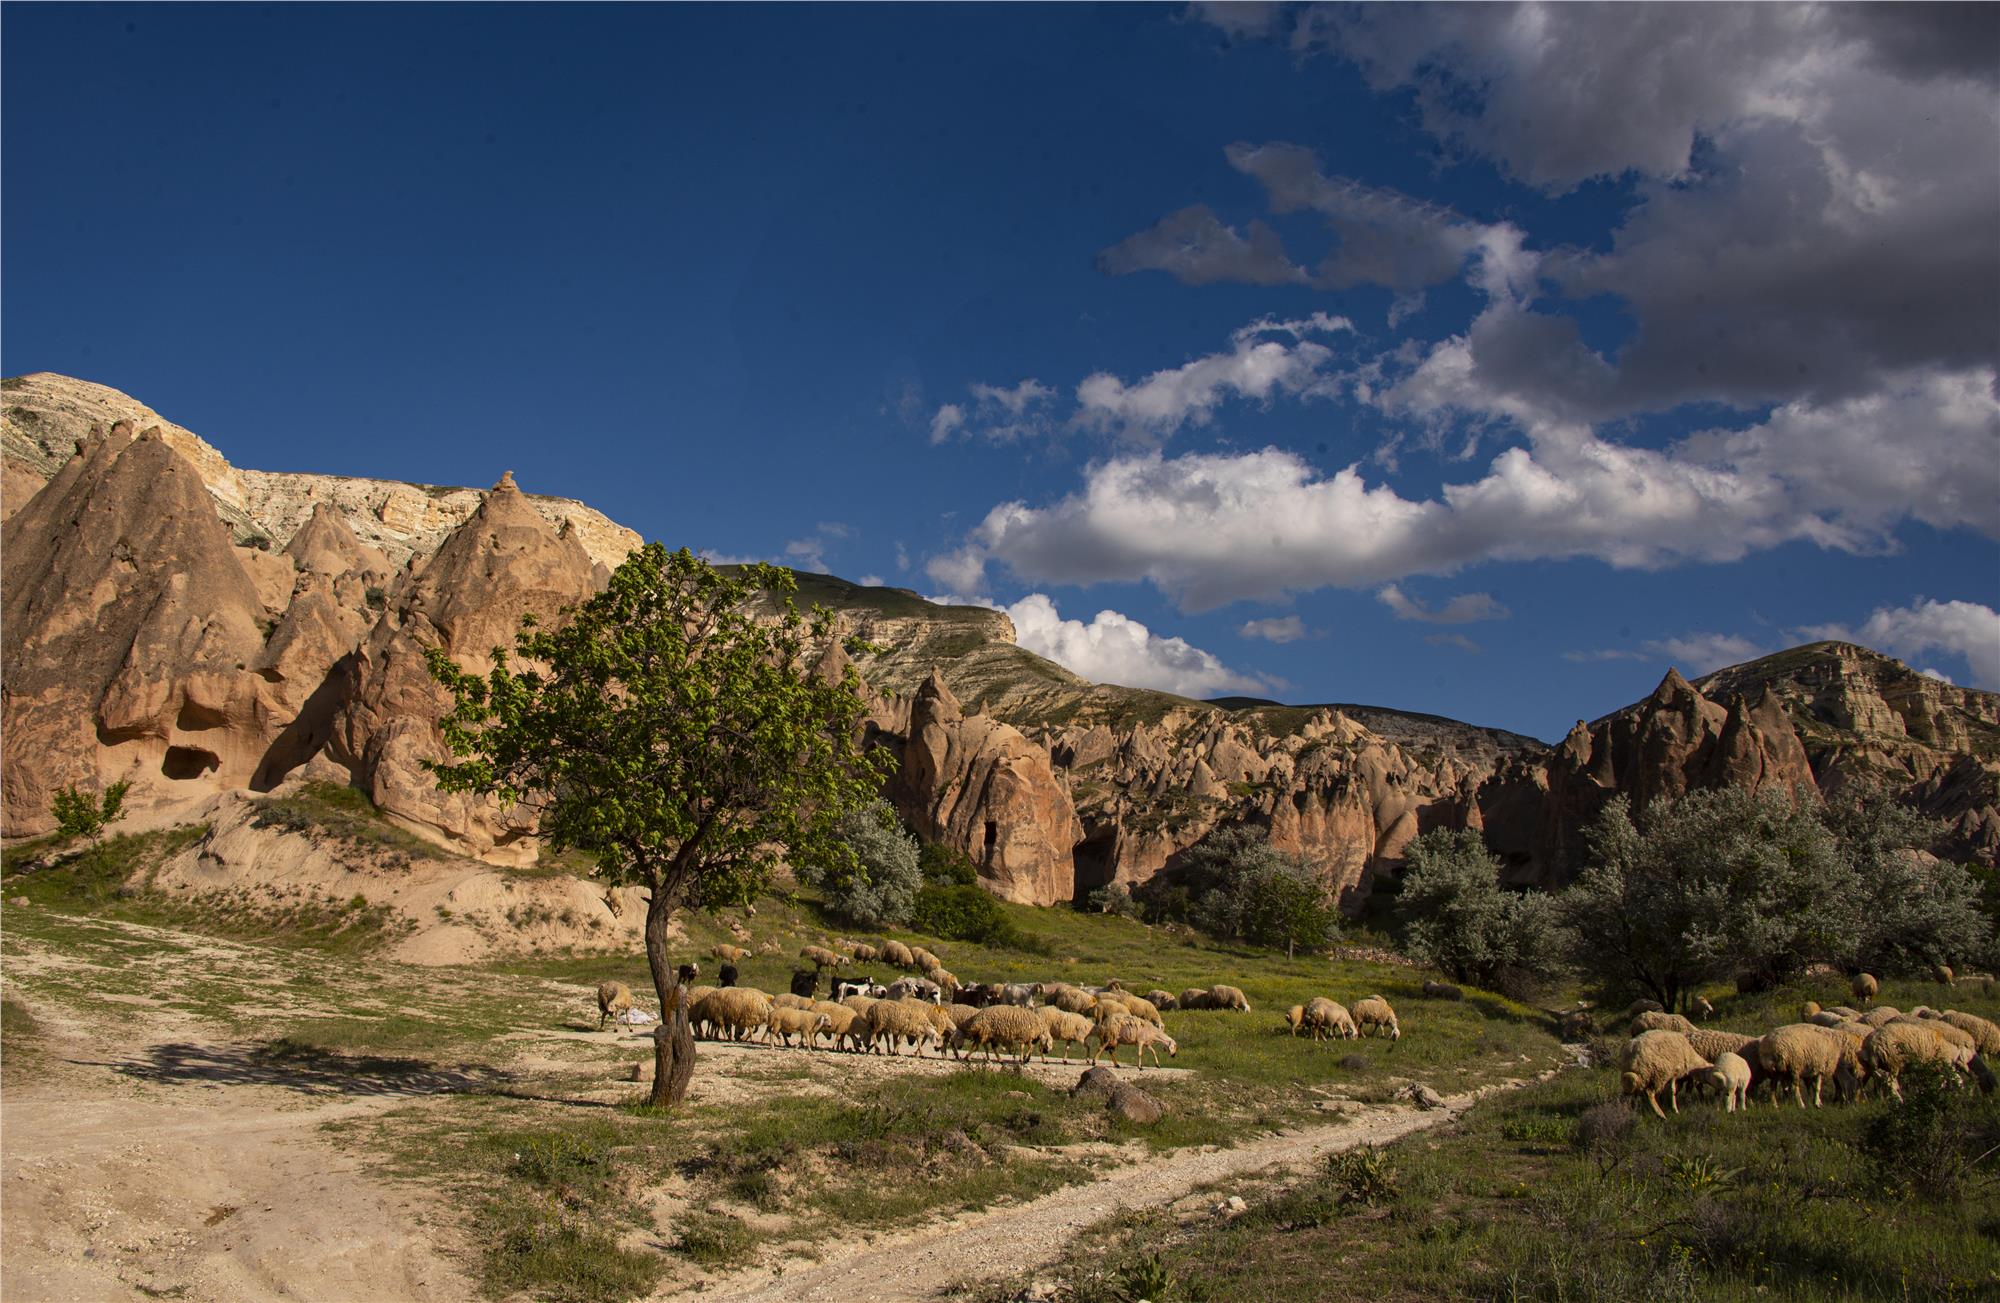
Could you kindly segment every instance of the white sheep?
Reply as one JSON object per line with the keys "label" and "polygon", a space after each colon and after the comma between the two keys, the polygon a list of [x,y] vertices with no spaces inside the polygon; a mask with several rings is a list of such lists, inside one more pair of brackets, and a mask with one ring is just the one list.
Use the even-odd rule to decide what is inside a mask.
{"label": "white sheep", "polygon": [[1379,995],[1372,995],[1357,1002],[1352,1008],[1352,1015],[1359,1034],[1365,1036],[1379,1030],[1393,1040],[1400,1040],[1400,1026],[1395,1012],[1388,1002]]}
{"label": "white sheep", "polygon": [[607,981],[599,984],[596,990],[597,1005],[600,1011],[599,1030],[603,1028],[606,1021],[619,1019],[633,1007],[633,995],[624,982]]}
{"label": "white sheep", "polygon": [[1814,1084],[1813,1107],[1821,1107],[1823,1087],[1828,1080],[1835,1081],[1838,1093],[1849,1094],[1859,1077],[1857,1056],[1849,1040],[1833,1030],[1806,1023],[1796,1023],[1777,1028],[1760,1039],[1758,1050],[1760,1069],[1777,1083],[1790,1082],[1797,1103],[1804,1108],[1802,1085],[1809,1078]]}
{"label": "white sheep", "polygon": [[1627,1096],[1644,1096],[1656,1114],[1664,1120],[1666,1114],[1656,1098],[1661,1090],[1668,1091],[1673,1110],[1678,1113],[1677,1094],[1678,1083],[1689,1074],[1708,1071],[1714,1065],[1697,1053],[1684,1035],[1670,1030],[1643,1031],[1627,1043],[1620,1060],[1621,1092]]}
{"label": "white sheep", "polygon": [[1877,977],[1863,971],[1855,976],[1851,985],[1852,994],[1865,1005],[1873,999],[1879,990],[1879,983]]}
{"label": "white sheep", "polygon": [[1095,1033],[1099,1043],[1091,1058],[1093,1064],[1101,1056],[1109,1053],[1113,1066],[1117,1065],[1116,1050],[1125,1045],[1135,1046],[1137,1066],[1143,1071],[1145,1052],[1151,1048],[1156,1066],[1161,1066],[1158,1049],[1164,1044],[1170,1057],[1177,1056],[1177,1042],[1163,1030],[1138,1018],[1126,1015],[1098,1023]]}
{"label": "white sheep", "polygon": [[1686,1037],[1698,1029],[1690,1020],[1681,1015],[1660,1011],[1644,1011],[1632,1020],[1633,1033],[1651,1030],[1669,1030],[1679,1032]]}
{"label": "white sheep", "polygon": [[1748,1092],[1753,1080],[1752,1069],[1747,1061],[1735,1052],[1725,1051],[1716,1056],[1707,1075],[1708,1084],[1721,1091],[1724,1097],[1726,1111],[1735,1112],[1739,1106],[1748,1110]]}

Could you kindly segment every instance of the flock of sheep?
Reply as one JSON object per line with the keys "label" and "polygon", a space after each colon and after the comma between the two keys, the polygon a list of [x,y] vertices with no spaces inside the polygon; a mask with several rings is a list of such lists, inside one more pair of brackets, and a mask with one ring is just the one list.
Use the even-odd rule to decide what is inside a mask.
{"label": "flock of sheep", "polygon": [[[1885,1089],[1900,1101],[1899,1075],[1907,1064],[1934,1063],[1961,1079],[1968,1076],[1989,1092],[1998,1084],[1983,1056],[2000,1055],[2000,1025],[1974,1014],[1920,1007],[1907,1014],[1886,1005],[1864,1011],[1846,1006],[1824,1008],[1807,1001],[1798,1021],[1757,1036],[1701,1028],[1682,1016],[1660,1011],[1657,1005],[1633,1007],[1635,1033],[1621,1054],[1621,1093],[1630,1098],[1644,1097],[1655,1113],[1665,1118],[1657,1096],[1664,1090],[1677,1113],[1679,1087],[1716,1091],[1730,1112],[1747,1105],[1755,1088],[1768,1085],[1774,1105],[1788,1085],[1800,1108],[1809,1082],[1815,1108],[1822,1105],[1824,1085],[1832,1081],[1836,1100],[1857,1099],[1870,1089]],[[1852,994],[1865,1007],[1880,989],[1875,977],[1864,973],[1853,979]],[[1949,970],[1940,970],[1940,981],[1950,982]]]}
{"label": "flock of sheep", "polygon": [[[814,971],[798,973],[794,992],[776,995],[745,986],[695,986],[688,993],[689,1020],[697,1037],[843,1050],[920,1056],[930,1047],[963,1059],[1010,1060],[1025,1065],[1037,1051],[1048,1061],[1060,1044],[1065,1062],[1074,1051],[1087,1050],[1092,1064],[1130,1046],[1141,1069],[1149,1051],[1156,1066],[1178,1053],[1178,1044],[1164,1029],[1162,1009],[1251,1010],[1243,991],[1225,984],[1173,993],[1161,989],[1135,994],[1114,979],[1097,988],[1061,982],[963,984],[928,950],[893,940],[880,943],[844,943],[845,953],[810,944],[799,953]],[[883,986],[865,981],[835,983],[835,999],[816,998],[818,974],[857,962],[880,962],[924,974]],[[606,982],[598,987],[599,1025],[631,1008],[631,993],[622,983]],[[729,966],[749,955],[743,947],[718,944],[710,953]]]}

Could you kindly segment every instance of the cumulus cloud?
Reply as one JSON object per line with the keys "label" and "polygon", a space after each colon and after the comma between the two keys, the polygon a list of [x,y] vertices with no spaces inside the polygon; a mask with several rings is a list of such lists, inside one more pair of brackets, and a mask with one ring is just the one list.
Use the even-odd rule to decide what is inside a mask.
{"label": "cumulus cloud", "polygon": [[2000,537],[2000,507],[1991,491],[1993,465],[2000,464],[2000,399],[1991,372],[1964,377],[1921,377],[1891,395],[1828,405],[1789,404],[1753,428],[1698,434],[1661,450],[1633,447],[1602,439],[1588,426],[1538,419],[1526,447],[1507,447],[1474,480],[1446,484],[1437,497],[1409,499],[1351,466],[1326,476],[1293,452],[1272,447],[1249,453],[1125,454],[1091,465],[1081,488],[1045,506],[1011,501],[993,508],[958,551],[933,563],[933,574],[981,575],[987,560],[1000,559],[1031,584],[1149,580],[1193,611],[1322,587],[1374,586],[1421,574],[1444,575],[1478,562],[1594,558],[1619,568],[1657,568],[1690,561],[1726,562],[1794,540],[1864,555],[1894,550],[1893,528],[1911,517],[1945,528],[1960,524]]}
{"label": "cumulus cloud", "polygon": [[1288,643],[1305,638],[1308,633],[1300,616],[1295,614],[1282,617],[1274,617],[1247,621],[1238,630],[1240,637],[1260,639],[1280,644]]}
{"label": "cumulus cloud", "polygon": [[1212,654],[1176,637],[1164,637],[1149,630],[1147,626],[1114,610],[1100,610],[1090,622],[1062,618],[1054,601],[1043,593],[1034,593],[1005,608],[1014,623],[1019,644],[1094,682],[1155,689],[1195,698],[1270,689],[1267,679],[1231,670]]}
{"label": "cumulus cloud", "polygon": [[1717,669],[1755,659],[1769,651],[1752,640],[1734,634],[1695,632],[1673,638],[1646,640],[1636,648],[1607,648],[1564,652],[1564,659],[1574,662],[1648,661],[1672,666],[1691,678]]}
{"label": "cumulus cloud", "polygon": [[1506,618],[1511,612],[1489,594],[1482,592],[1460,594],[1451,598],[1440,608],[1432,609],[1404,593],[1398,585],[1389,584],[1378,591],[1377,598],[1393,612],[1398,619],[1440,624],[1454,624]]}
{"label": "cumulus cloud", "polygon": [[967,387],[973,399],[970,404],[946,404],[938,409],[930,425],[930,441],[940,445],[955,436],[980,438],[997,443],[1011,443],[1051,432],[1052,426],[1046,408],[1056,392],[1031,376],[1010,387],[975,382]]}
{"label": "cumulus cloud", "polygon": [[[1093,373],[1078,385],[1076,422],[1088,428],[1119,431],[1129,437],[1167,437],[1186,425],[1208,425],[1222,402],[1233,397],[1264,403],[1277,396],[1331,397],[1338,393],[1338,382],[1327,372],[1335,356],[1332,349],[1306,336],[1353,330],[1348,319],[1316,312],[1311,318],[1289,321],[1262,320],[1235,332],[1229,352],[1206,355],[1176,368],[1160,370],[1130,384],[1107,372]],[[1288,335],[1293,342],[1274,339],[1272,335]]]}
{"label": "cumulus cloud", "polygon": [[1483,650],[1480,645],[1464,635],[1453,633],[1441,633],[1426,636],[1425,642],[1432,645],[1453,647],[1471,654],[1480,654]]}
{"label": "cumulus cloud", "polygon": [[929,435],[931,443],[940,445],[965,426],[965,413],[963,407],[957,404],[945,404],[940,406],[930,422]]}
{"label": "cumulus cloud", "polygon": [[1934,651],[1961,656],[1970,668],[1973,685],[2000,692],[2000,612],[1982,604],[1961,600],[1941,601],[1920,597],[1911,606],[1878,608],[1857,628],[1834,623],[1801,629],[1803,636],[1854,642],[1911,661]]}
{"label": "cumulus cloud", "polygon": [[1229,282],[1268,286],[1309,282],[1308,274],[1289,260],[1275,231],[1261,221],[1252,221],[1243,235],[1221,221],[1207,205],[1195,205],[1170,214],[1152,226],[1100,252],[1096,265],[1106,274],[1121,275],[1148,270],[1164,271],[1190,286]]}

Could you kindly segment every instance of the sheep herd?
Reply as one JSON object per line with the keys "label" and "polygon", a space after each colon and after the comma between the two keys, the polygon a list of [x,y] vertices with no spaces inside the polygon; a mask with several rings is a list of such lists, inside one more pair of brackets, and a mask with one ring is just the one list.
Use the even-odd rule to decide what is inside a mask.
{"label": "sheep herd", "polygon": [[[1038,1051],[1047,1062],[1061,1046],[1062,1059],[1086,1050],[1091,1063],[1107,1058],[1117,1066],[1119,1051],[1129,1046],[1140,1069],[1149,1053],[1156,1067],[1178,1054],[1178,1043],[1165,1031],[1162,1010],[1195,1009],[1249,1012],[1251,1003],[1239,988],[1225,984],[1180,991],[1129,992],[1115,979],[1097,987],[1058,982],[965,984],[925,948],[891,940],[804,946],[791,992],[775,995],[747,986],[694,986],[687,993],[690,1021],[696,1037],[862,1053],[923,1055],[929,1049],[969,1061],[1027,1063]],[[833,981],[832,999],[817,998],[822,977],[856,962],[885,964],[923,974],[901,978],[885,987],[866,979]],[[598,987],[599,1026],[631,1009],[632,995],[623,983],[605,982]],[[709,953],[728,966],[750,956],[746,948],[724,944]]]}
{"label": "sheep herd", "polygon": [[[1822,1106],[1826,1085],[1832,1084],[1836,1101],[1856,1100],[1870,1091],[1885,1091],[1900,1101],[1899,1075],[1909,1063],[1933,1063],[1962,1081],[1969,1078],[1989,1092],[1998,1084],[1985,1056],[2000,1055],[2000,1025],[1972,1013],[1918,1007],[1907,1014],[1885,1005],[1866,1010],[1806,1002],[1797,1022],[1774,1028],[1760,1037],[1698,1027],[1686,1018],[1651,1006],[1630,1009],[1634,1033],[1620,1054],[1620,1093],[1635,1099],[1643,1097],[1657,1115],[1666,1118],[1658,1097],[1663,1090],[1677,1113],[1679,1088],[1716,1092],[1728,1112],[1747,1107],[1753,1091],[1766,1086],[1775,1105],[1788,1089],[1801,1108],[1809,1084],[1814,1107]],[[1855,978],[1851,988],[1858,1003],[1868,1006],[1880,988],[1876,978],[1864,973]]]}

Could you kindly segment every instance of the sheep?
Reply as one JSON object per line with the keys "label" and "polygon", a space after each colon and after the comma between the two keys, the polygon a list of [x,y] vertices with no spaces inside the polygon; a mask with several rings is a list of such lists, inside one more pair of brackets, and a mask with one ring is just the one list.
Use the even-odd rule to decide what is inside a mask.
{"label": "sheep", "polygon": [[925,1047],[940,1037],[922,1001],[884,1000],[872,1004],[862,1017],[866,1020],[867,1038],[873,1051],[895,1055],[901,1053],[904,1041],[910,1043],[919,1057]]}
{"label": "sheep", "polygon": [[766,1025],[773,1006],[770,996],[754,987],[722,988],[705,997],[691,1014],[714,1027],[718,1035],[726,1032],[731,1040],[738,1040]]}
{"label": "sheep", "polygon": [[812,1007],[812,1011],[826,1016],[828,1024],[824,1031],[836,1047],[844,1045],[850,1048],[860,1048],[853,1034],[859,1016],[853,1009],[838,1003],[827,1001],[817,1001]]}
{"label": "sheep", "polygon": [[1811,1021],[1815,1016],[1822,1012],[1822,1007],[1818,1002],[1809,1000],[1801,1005],[1798,1021],[1803,1022]]}
{"label": "sheep", "polygon": [[1874,998],[1879,989],[1879,981],[1872,975],[1863,971],[1855,976],[1851,985],[1851,990],[1854,996],[1861,1001],[1864,1006]]}
{"label": "sheep", "polygon": [[1723,1051],[1715,1057],[1706,1077],[1707,1083],[1723,1093],[1726,1112],[1735,1112],[1739,1106],[1747,1110],[1749,1090],[1753,1077],[1749,1063],[1734,1051]]}
{"label": "sheep", "polygon": [[809,1048],[817,1048],[817,1037],[831,1027],[830,1016],[810,1008],[773,1007],[767,1018],[763,1039],[767,1045],[774,1035],[790,1049],[792,1036],[796,1035]]}
{"label": "sheep", "polygon": [[1757,1061],[1764,1073],[1777,1082],[1790,1082],[1798,1106],[1804,1107],[1802,1085],[1809,1078],[1814,1084],[1814,1107],[1821,1107],[1824,1082],[1834,1079],[1839,1095],[1850,1093],[1858,1079],[1859,1060],[1849,1040],[1834,1031],[1807,1023],[1797,1023],[1780,1027],[1760,1038]]}
{"label": "sheep", "polygon": [[836,1002],[854,1011],[858,1017],[865,1017],[868,1008],[879,1001],[880,997],[875,997],[858,994],[851,994],[841,998]]}
{"label": "sheep", "polygon": [[1702,996],[1696,996],[1690,1006],[1690,1010],[1694,1018],[1699,1021],[1705,1021],[1711,1019],[1715,1016],[1715,1009],[1711,1002]]}
{"label": "sheep", "polygon": [[807,1009],[813,1007],[817,1002],[810,997],[788,992],[774,996],[771,1002],[774,1008],[795,1009]]}
{"label": "sheep", "polygon": [[1664,1007],[1659,1002],[1649,999],[1641,998],[1629,1005],[1621,1016],[1627,1020],[1635,1019],[1641,1014],[1651,1012],[1664,1012]]}
{"label": "sheep", "polygon": [[943,1007],[951,1020],[954,1031],[961,1026],[973,1015],[979,1011],[979,1006],[961,1003],[953,1003]]}
{"label": "sheep", "polygon": [[1012,1005],[996,1005],[980,1010],[956,1031],[953,1041],[954,1051],[968,1057],[973,1050],[983,1050],[989,1062],[994,1059],[996,1051],[1019,1052],[1019,1064],[1025,1065],[1037,1047],[1046,1055],[1052,1048],[1052,1034],[1042,1018],[1035,1010]]}
{"label": "sheep", "polygon": [[619,1019],[633,1007],[633,998],[630,989],[623,982],[607,981],[599,984],[596,990],[597,1005],[600,1011],[599,1031],[604,1027],[605,1021]]}
{"label": "sheep", "polygon": [[1671,1106],[1678,1112],[1677,1087],[1680,1080],[1691,1073],[1709,1070],[1714,1065],[1696,1053],[1684,1035],[1671,1030],[1651,1030],[1639,1033],[1628,1042],[1621,1056],[1621,1092],[1627,1096],[1644,1096],[1655,1113],[1664,1120],[1667,1115],[1658,1103],[1657,1095],[1663,1089],[1669,1092]]}
{"label": "sheep", "polygon": [[934,1003],[942,1003],[942,993],[938,985],[924,978],[902,978],[888,987],[887,999],[914,999]]}
{"label": "sheep", "polygon": [[1423,984],[1422,993],[1423,998],[1455,1001],[1464,999],[1461,988],[1451,984],[1432,980],[1428,980]]}
{"label": "sheep", "polygon": [[1342,1038],[1354,1038],[1358,1033],[1353,1018],[1345,1007],[1325,997],[1313,997],[1305,1006],[1293,1006],[1285,1016],[1294,1036],[1302,1028],[1311,1032],[1315,1041],[1331,1036]]}
{"label": "sheep", "polygon": [[[1036,1011],[1042,1018],[1051,1038],[1051,1049],[1054,1042],[1062,1042],[1065,1052],[1063,1058],[1067,1061],[1071,1047],[1086,1047],[1089,1039],[1096,1028],[1092,1020],[1080,1014],[1068,1012],[1051,1006],[1044,1006]],[[1045,1062],[1049,1054],[1045,1050],[1044,1056]]]}
{"label": "sheep", "polygon": [[1859,1020],[1863,1015],[1860,1011],[1848,1006],[1838,1005],[1830,1007],[1828,1011],[1848,1020]]}
{"label": "sheep", "polygon": [[1736,1053],[1748,1059],[1743,1047],[1754,1045],[1757,1038],[1742,1034],[1718,1030],[1698,1028],[1685,1035],[1697,1053],[1712,1060],[1722,1053]]}
{"label": "sheep", "polygon": [[1353,1006],[1352,1013],[1359,1035],[1368,1035],[1379,1029],[1393,1040],[1400,1040],[1400,1026],[1395,1012],[1388,1002],[1378,995],[1372,995],[1359,1001]]}
{"label": "sheep", "polygon": [[1697,1030],[1693,1023],[1681,1015],[1658,1011],[1649,1011],[1640,1014],[1631,1022],[1634,1032],[1653,1030],[1675,1030],[1685,1036]]}
{"label": "sheep", "polygon": [[1173,993],[1160,989],[1154,989],[1147,992],[1144,998],[1158,1010],[1162,1012],[1172,1010],[1177,1007],[1176,997]]}
{"label": "sheep", "polygon": [[1234,1011],[1251,1012],[1251,1005],[1244,993],[1237,987],[1219,984],[1209,988],[1210,1003],[1204,1007]]}
{"label": "sheep", "polygon": [[729,963],[739,963],[751,956],[752,952],[745,948],[727,944],[718,944],[712,948],[710,952],[713,957],[721,961]]}
{"label": "sheep", "polygon": [[1177,1006],[1183,1010],[1192,1010],[1213,1008],[1210,991],[1203,988],[1191,988],[1181,992],[1176,998]]}
{"label": "sheep", "polygon": [[851,953],[854,960],[861,963],[871,963],[877,961],[880,952],[874,945],[866,943],[853,943]]}
{"label": "sheep", "polygon": [[1880,1005],[1858,1020],[1873,1028],[1878,1029],[1885,1024],[1902,1016],[1901,1011],[1892,1006]]}
{"label": "sheep", "polygon": [[1120,1002],[1128,1013],[1155,1026],[1164,1026],[1160,1011],[1149,1000],[1135,995],[1127,994],[1122,997]]}
{"label": "sheep", "polygon": [[808,945],[799,950],[799,958],[813,964],[816,971],[841,967],[850,961],[847,957],[817,945]]}
{"label": "sheep", "polygon": [[962,988],[962,984],[956,975],[942,968],[937,968],[929,971],[926,975],[928,979],[936,983],[944,994],[948,997]]}
{"label": "sheep", "polygon": [[1934,966],[1933,973],[1934,980],[1945,986],[1954,986],[1956,980],[1955,973],[1951,966],[1941,963]]}
{"label": "sheep", "polygon": [[910,966],[922,971],[927,971],[943,967],[942,963],[934,953],[920,946],[908,946],[912,962]]}
{"label": "sheep", "polygon": [[1937,1034],[1933,1026],[1926,1023],[1890,1022],[1869,1035],[1863,1045],[1859,1057],[1872,1079],[1886,1082],[1894,1098],[1901,1100],[1899,1078],[1902,1068],[1913,1062],[1929,1062],[1948,1067],[1959,1067],[1959,1049]]}
{"label": "sheep", "polygon": [[883,942],[878,951],[881,960],[893,966],[907,970],[915,969],[916,963],[911,948],[900,941],[889,940]]}
{"label": "sheep", "polygon": [[1145,1052],[1152,1049],[1156,1067],[1160,1066],[1159,1047],[1164,1044],[1170,1057],[1177,1056],[1177,1042],[1163,1030],[1134,1017],[1125,1016],[1099,1023],[1094,1033],[1099,1043],[1090,1060],[1094,1064],[1099,1057],[1108,1053],[1113,1065],[1117,1065],[1116,1050],[1125,1045],[1135,1046],[1137,1066],[1143,1071]]}
{"label": "sheep", "polygon": [[1802,1021],[1810,1024],[1828,1028],[1837,1028],[1852,1021],[1830,1011],[1823,1010]]}
{"label": "sheep", "polygon": [[1978,1054],[2000,1056],[2000,1025],[1978,1015],[1951,1010],[1931,1015],[1937,1020],[1955,1027],[1967,1033],[1973,1038]]}

